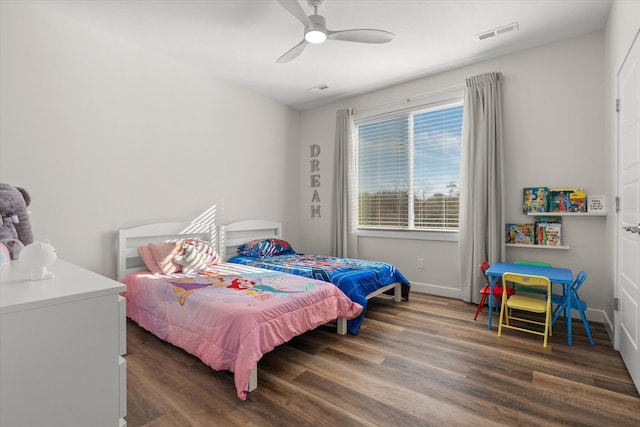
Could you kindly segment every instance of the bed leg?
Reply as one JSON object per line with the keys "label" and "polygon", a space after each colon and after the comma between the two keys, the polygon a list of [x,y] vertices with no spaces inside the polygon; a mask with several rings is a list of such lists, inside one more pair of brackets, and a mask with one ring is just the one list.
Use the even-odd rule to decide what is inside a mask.
{"label": "bed leg", "polygon": [[402,285],[401,283],[397,283],[394,288],[394,302],[401,302],[402,298]]}
{"label": "bed leg", "polygon": [[251,371],[249,380],[248,382],[247,391],[250,392],[256,389],[258,385],[257,372],[257,366],[256,364]]}
{"label": "bed leg", "polygon": [[347,319],[343,317],[339,317],[338,319],[337,317],[337,333],[341,335],[345,335],[347,331]]}

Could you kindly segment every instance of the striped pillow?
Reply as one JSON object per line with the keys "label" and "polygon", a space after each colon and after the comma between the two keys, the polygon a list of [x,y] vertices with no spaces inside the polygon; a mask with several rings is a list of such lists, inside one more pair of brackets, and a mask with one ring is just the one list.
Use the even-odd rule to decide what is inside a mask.
{"label": "striped pillow", "polygon": [[219,256],[215,249],[207,242],[197,239],[185,239],[179,242],[180,249],[173,259],[174,262],[182,266],[182,273],[189,274],[196,273],[206,269],[211,265],[217,264],[221,261]]}

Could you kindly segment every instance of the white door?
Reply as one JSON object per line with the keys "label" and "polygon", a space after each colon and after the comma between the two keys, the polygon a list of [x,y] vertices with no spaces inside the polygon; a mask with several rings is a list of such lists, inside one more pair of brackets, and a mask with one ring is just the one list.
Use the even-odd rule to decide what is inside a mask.
{"label": "white door", "polygon": [[616,319],[616,340],[617,346],[636,386],[640,391],[640,217],[640,40],[638,35],[618,74],[618,95],[620,106],[618,117],[618,194],[620,198],[620,210],[618,217],[617,294],[619,301],[619,309]]}

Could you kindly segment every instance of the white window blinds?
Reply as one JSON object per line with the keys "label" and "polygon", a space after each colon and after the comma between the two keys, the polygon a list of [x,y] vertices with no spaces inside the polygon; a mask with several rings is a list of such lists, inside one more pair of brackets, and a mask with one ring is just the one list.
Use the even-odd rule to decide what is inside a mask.
{"label": "white window blinds", "polygon": [[463,100],[458,98],[435,104],[366,119],[356,122],[356,160],[358,191],[358,228],[428,230],[458,230],[459,175],[462,131]]}

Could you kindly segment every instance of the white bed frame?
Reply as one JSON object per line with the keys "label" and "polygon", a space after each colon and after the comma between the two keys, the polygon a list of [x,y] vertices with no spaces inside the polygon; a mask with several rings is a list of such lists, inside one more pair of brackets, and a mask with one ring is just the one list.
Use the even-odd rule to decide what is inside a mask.
{"label": "white bed frame", "polygon": [[[216,233],[216,228],[211,225],[194,223],[175,222],[171,223],[163,223],[151,224],[120,230],[117,236],[117,280],[120,281],[127,275],[134,272],[148,270],[138,251],[137,247],[143,244],[151,242],[164,242],[175,241],[186,238],[197,238],[211,243],[216,247],[224,247],[219,243],[219,237]],[[247,388],[250,393],[257,388],[257,364],[252,370]],[[342,317],[336,320],[338,334],[343,335],[347,334],[347,319]],[[276,235],[280,235],[279,229]],[[258,221],[256,225],[262,223]]]}
{"label": "white bed frame", "polygon": [[[128,274],[139,271],[143,271],[147,269],[136,247],[145,243],[175,241],[187,238],[197,238],[214,244],[216,243],[215,226],[204,224],[174,222],[172,223],[163,223],[151,224],[120,230],[117,239],[117,280],[120,281]],[[251,371],[247,389],[250,393],[257,388],[257,364]],[[346,334],[346,319],[344,319],[344,326]]]}
{"label": "white bed frame", "polygon": [[282,227],[281,223],[267,220],[246,220],[219,226],[219,243],[218,252],[222,259],[226,260],[236,255],[238,246],[254,240],[271,238],[282,239]]}
{"label": "white bed frame", "polygon": [[[266,220],[246,220],[219,226],[218,231],[219,243],[218,252],[222,259],[226,261],[237,253],[237,247],[243,244],[254,240],[271,238],[282,239],[282,224],[278,222]],[[382,294],[390,289],[394,289],[393,302],[400,302],[402,290],[401,283],[397,282],[380,288],[366,296],[367,300],[377,296],[387,296]]]}
{"label": "white bed frame", "polygon": [[146,270],[147,269],[138,251],[137,247],[143,244],[153,242],[164,242],[175,241],[187,238],[197,238],[212,243],[216,248],[216,243],[215,226],[204,224],[177,222],[163,223],[151,224],[120,230],[117,239],[117,280],[120,281],[127,275],[134,272]]}

